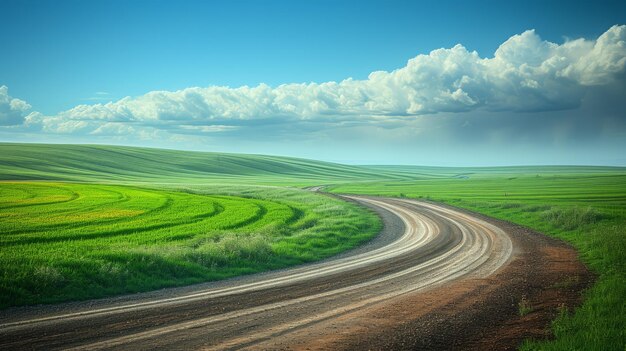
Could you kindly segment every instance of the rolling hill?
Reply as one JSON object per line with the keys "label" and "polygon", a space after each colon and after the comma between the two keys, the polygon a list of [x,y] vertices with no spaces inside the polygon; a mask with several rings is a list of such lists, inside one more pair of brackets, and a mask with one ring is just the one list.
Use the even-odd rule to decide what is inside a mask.
{"label": "rolling hill", "polygon": [[388,181],[407,181],[437,179],[461,179],[510,175],[561,174],[602,174],[625,170],[619,167],[573,166],[459,167],[397,166],[358,166],[288,157],[261,155],[202,152],[106,145],[33,144],[23,143],[0,143],[0,180],[37,180],[58,181],[158,183],[197,183],[208,182],[303,186],[310,185]]}
{"label": "rolling hill", "polygon": [[340,164],[294,158],[273,156],[184,151],[119,146],[93,145],[34,144],[0,143],[0,180],[37,180],[104,181],[196,182],[217,179],[221,181],[238,181],[253,180],[260,183],[293,182],[306,184],[312,181],[316,184],[327,181],[370,180],[375,179],[407,179],[412,177],[402,172],[384,171]]}

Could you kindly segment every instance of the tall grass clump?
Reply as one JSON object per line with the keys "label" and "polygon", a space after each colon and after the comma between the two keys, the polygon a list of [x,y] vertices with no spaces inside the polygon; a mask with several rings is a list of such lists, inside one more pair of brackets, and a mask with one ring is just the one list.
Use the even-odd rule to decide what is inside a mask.
{"label": "tall grass clump", "polygon": [[566,230],[573,230],[587,225],[594,224],[601,220],[603,217],[601,213],[589,206],[585,207],[577,207],[563,208],[553,208],[542,213],[542,218],[554,226]]}
{"label": "tall grass clump", "polygon": [[192,262],[215,271],[231,265],[235,262],[239,264],[243,263],[266,264],[272,260],[273,252],[271,245],[271,241],[267,236],[261,235],[242,235],[227,233],[209,239],[205,239],[191,247],[176,253],[178,257],[186,261]]}

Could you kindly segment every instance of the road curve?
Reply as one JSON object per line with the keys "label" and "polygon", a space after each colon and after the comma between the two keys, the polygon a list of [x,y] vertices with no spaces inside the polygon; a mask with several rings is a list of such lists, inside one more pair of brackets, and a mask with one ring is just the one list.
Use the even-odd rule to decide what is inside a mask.
{"label": "road curve", "polygon": [[70,349],[75,350],[114,349],[219,349],[264,348],[263,343],[278,337],[297,333],[317,325],[330,323],[360,309],[378,305],[408,294],[444,286],[462,278],[486,278],[510,262],[513,251],[512,241],[505,231],[486,221],[463,212],[434,204],[410,200],[346,195],[345,198],[397,217],[402,223],[394,240],[372,250],[345,255],[318,263],[270,273],[256,275],[173,294],[164,293],[138,299],[131,298],[107,302],[79,303],[54,306],[6,310],[0,316],[0,349]]}

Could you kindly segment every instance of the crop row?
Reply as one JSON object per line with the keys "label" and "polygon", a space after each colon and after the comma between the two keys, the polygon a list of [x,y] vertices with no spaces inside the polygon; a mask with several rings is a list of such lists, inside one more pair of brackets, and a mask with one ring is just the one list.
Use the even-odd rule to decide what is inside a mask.
{"label": "crop row", "polygon": [[133,186],[31,182],[1,182],[0,190],[0,306],[7,306],[90,298],[200,282],[276,268],[323,258],[364,241],[377,232],[378,220],[365,210],[338,200],[298,190],[283,190],[264,188],[233,191],[223,187],[184,189],[152,189]]}

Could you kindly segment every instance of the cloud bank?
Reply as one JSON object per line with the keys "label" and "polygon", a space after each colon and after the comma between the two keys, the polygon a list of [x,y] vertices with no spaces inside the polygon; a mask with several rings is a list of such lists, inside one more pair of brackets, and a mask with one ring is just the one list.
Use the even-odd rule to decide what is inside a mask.
{"label": "cloud bank", "polygon": [[25,118],[32,107],[24,101],[16,98],[12,98],[8,93],[8,87],[3,85],[4,86],[0,86],[0,126],[6,126],[19,125],[23,123]]}
{"label": "cloud bank", "polygon": [[35,113],[27,114],[30,108],[26,102],[9,97],[6,86],[0,87],[0,125],[22,125],[29,130],[40,130],[47,133],[72,133],[102,135],[117,135],[163,131],[178,134],[205,134],[229,132],[262,124],[288,125],[296,123],[326,125],[330,123],[380,124],[415,120],[417,116],[476,111],[525,113],[565,110],[577,108],[589,90],[621,82],[626,75],[626,25],[612,27],[595,40],[577,39],[558,44],[542,40],[533,29],[513,36],[499,46],[493,57],[484,58],[460,45],[447,49],[440,49],[410,59],[406,66],[390,72],[374,71],[364,80],[346,79],[339,82],[288,84],[272,87],[263,84],[253,87],[232,88],[219,86],[189,88],[178,91],[154,91],[138,97],[127,97],[114,102],[80,105],[51,117]]}

